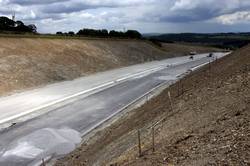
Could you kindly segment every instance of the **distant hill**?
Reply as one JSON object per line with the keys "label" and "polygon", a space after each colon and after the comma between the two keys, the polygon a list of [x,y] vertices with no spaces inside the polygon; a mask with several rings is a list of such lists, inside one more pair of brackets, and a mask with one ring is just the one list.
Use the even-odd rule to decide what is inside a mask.
{"label": "distant hill", "polygon": [[167,34],[157,35],[149,37],[150,39],[157,40],[163,42],[171,43],[176,42],[180,42],[197,43],[210,45],[222,48],[228,48],[232,49],[239,48],[246,45],[246,44],[250,43],[250,33],[211,33],[207,34],[197,33],[181,33],[179,34]]}
{"label": "distant hill", "polygon": [[159,36],[163,34],[161,33],[146,33],[142,34],[142,36],[148,38],[148,37]]}

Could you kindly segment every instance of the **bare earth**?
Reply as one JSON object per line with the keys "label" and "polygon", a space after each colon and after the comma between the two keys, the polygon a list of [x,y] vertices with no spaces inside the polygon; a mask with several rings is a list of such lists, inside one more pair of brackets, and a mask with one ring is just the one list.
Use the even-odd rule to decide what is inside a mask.
{"label": "bare earth", "polygon": [[[158,60],[170,57],[183,55],[184,52],[180,50],[170,53],[161,49],[159,49],[153,45],[146,42],[134,40],[115,40],[111,39],[107,40],[101,39],[97,40],[77,39],[57,39],[35,38],[14,38],[0,37],[0,95],[4,95],[16,92],[17,91],[44,85],[51,83],[65,80],[69,80],[92,73],[126,66],[145,62],[154,60]],[[218,49],[210,48],[210,52]],[[170,47],[167,49],[175,49]]]}
{"label": "bare earth", "polygon": [[[105,129],[99,132],[76,150],[64,158],[58,161],[57,165],[118,165],[139,165],[143,166],[160,165],[250,165],[250,64],[250,45],[224,58],[198,71],[183,79],[180,84],[176,84],[166,89],[160,95],[149,101],[141,107],[123,115],[120,119]],[[153,123],[164,117],[164,121],[158,125],[156,133],[156,147],[155,152],[152,152],[151,145],[151,130],[147,129]],[[136,130],[143,128],[142,137],[142,148],[143,156],[138,158],[137,137]],[[172,93],[174,109],[171,111],[170,102],[167,94],[168,90]],[[183,94],[178,96],[178,87],[183,84]]]}

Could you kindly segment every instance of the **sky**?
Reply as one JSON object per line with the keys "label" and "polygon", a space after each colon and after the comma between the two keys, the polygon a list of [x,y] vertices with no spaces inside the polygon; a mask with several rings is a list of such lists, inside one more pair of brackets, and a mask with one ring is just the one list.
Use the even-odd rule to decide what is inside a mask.
{"label": "sky", "polygon": [[117,30],[123,31],[129,29],[135,29],[143,33],[171,33],[194,32],[202,33],[225,32],[243,32],[250,31],[250,0],[0,0],[0,15],[11,17],[12,12],[16,12],[16,19],[21,20],[26,24],[35,24],[38,28],[38,32],[43,33],[54,33],[58,31],[68,32],[69,31],[73,31],[77,32],[79,29],[86,28]]}

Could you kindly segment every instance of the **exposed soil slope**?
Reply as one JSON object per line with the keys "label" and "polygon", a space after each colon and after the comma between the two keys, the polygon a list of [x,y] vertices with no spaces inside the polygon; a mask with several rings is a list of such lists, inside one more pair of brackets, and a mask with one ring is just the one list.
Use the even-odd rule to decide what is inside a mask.
{"label": "exposed soil slope", "polygon": [[[141,107],[126,114],[120,119],[107,128],[99,132],[92,138],[71,154],[57,162],[57,165],[90,165],[94,164],[101,165],[139,165],[143,166],[160,165],[250,165],[250,70],[250,45],[212,64],[211,67],[207,66],[185,78],[182,81],[184,88],[184,95],[177,96],[178,83],[170,87],[158,96]],[[137,129],[146,128],[163,117],[166,119],[157,127],[156,136],[156,150],[153,154],[151,147],[151,133],[143,134],[142,138],[143,156],[139,159],[137,145]],[[169,99],[167,94],[170,90],[173,97],[174,110],[171,112]]]}
{"label": "exposed soil slope", "polygon": [[137,41],[119,40],[115,41],[111,40],[91,40],[57,39],[22,38],[0,38],[0,94],[4,94],[6,92],[10,92],[14,90],[20,90],[50,83],[57,81],[68,80],[72,79],[91,73],[144,62],[153,60],[162,59],[168,57],[164,52],[144,42]]}
{"label": "exposed soil slope", "polygon": [[[182,96],[176,98],[174,113],[167,115],[163,127],[158,130],[156,149],[155,154],[150,150],[145,152],[143,157],[137,159],[137,150],[133,149],[122,156],[116,161],[118,165],[164,165],[168,164],[173,165],[250,165],[250,72],[250,55],[249,57],[250,46],[232,55],[213,65],[210,72],[209,71],[193,75],[193,76],[182,81],[189,90]],[[148,110],[161,107],[166,110],[167,97],[166,92],[144,107]],[[145,143],[146,150],[150,148],[150,143]]]}
{"label": "exposed soil slope", "polygon": [[59,81],[72,79],[92,73],[125,66],[141,63],[149,61],[162,59],[170,57],[183,55],[182,49],[168,48],[176,51],[169,53],[167,53],[159,49],[153,45],[146,42],[134,40],[112,40],[98,39],[94,40],[66,39],[27,38],[16,38],[0,37],[0,95],[17,90],[21,90]]}

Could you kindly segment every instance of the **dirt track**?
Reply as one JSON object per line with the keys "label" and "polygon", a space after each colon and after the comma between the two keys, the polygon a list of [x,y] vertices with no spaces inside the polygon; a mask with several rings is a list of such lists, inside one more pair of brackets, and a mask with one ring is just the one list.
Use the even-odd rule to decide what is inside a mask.
{"label": "dirt track", "polygon": [[[201,70],[182,80],[184,87],[184,94],[177,97],[177,90],[178,84],[173,85],[158,96],[139,108],[125,115],[119,120],[104,130],[98,133],[89,141],[84,144],[74,152],[58,162],[57,165],[91,165],[95,163],[106,165],[112,164],[115,165],[184,165],[250,165],[250,126],[250,57],[249,58],[250,45],[217,62],[212,64],[211,68],[206,67]],[[162,127],[158,128],[156,136],[156,151],[152,154],[150,139],[151,137],[146,136],[143,141],[143,157],[138,158],[137,139],[136,134],[131,133],[154,122],[158,119],[163,117],[164,114],[165,120]],[[167,93],[169,89],[174,97],[174,112],[171,111]]]}

